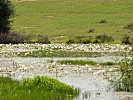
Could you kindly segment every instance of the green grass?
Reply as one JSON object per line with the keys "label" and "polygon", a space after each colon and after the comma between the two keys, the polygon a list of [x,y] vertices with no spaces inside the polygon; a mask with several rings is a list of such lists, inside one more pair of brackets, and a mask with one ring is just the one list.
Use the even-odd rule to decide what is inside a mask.
{"label": "green grass", "polygon": [[[133,0],[38,0],[34,2],[28,2],[18,3],[14,2],[16,0],[12,0],[14,4],[15,6],[16,11],[16,15],[14,19],[13,28],[14,31],[24,32],[33,36],[36,35],[40,34],[49,37],[51,41],[56,42],[64,42],[68,39],[67,38],[63,39],[58,38],[54,38],[52,37],[61,36],[66,36],[70,37],[81,36],[87,36],[89,35],[96,36],[100,34],[107,34],[111,36],[115,39],[115,42],[120,43],[121,40],[124,34],[131,33],[131,30],[122,28],[128,24],[133,23]],[[94,29],[95,29],[94,33],[87,33],[88,30],[93,28]],[[100,24],[99,22],[103,19],[107,20],[107,23]],[[27,28],[22,28],[24,27],[29,27]]]}
{"label": "green grass", "polygon": [[39,58],[46,57],[93,57],[108,56],[113,56],[111,55],[116,56],[123,56],[123,52],[114,52],[110,53],[106,52],[80,52],[76,51],[78,52],[73,51],[69,51],[57,50],[51,50],[53,51],[49,50],[37,50],[39,51],[27,52],[20,52],[19,54],[15,53],[16,56],[23,57],[38,57],[36,58],[41,57]]}
{"label": "green grass", "polygon": [[53,79],[46,77],[40,77],[38,76],[33,79],[26,79],[22,81],[16,81],[10,78],[6,77],[0,77],[0,100],[71,100],[73,97],[78,95],[78,90],[73,87],[67,85],[62,83],[55,79]]}
{"label": "green grass", "polygon": [[87,65],[85,64],[95,66],[99,65],[104,66],[109,66],[116,65],[116,63],[112,62],[98,63],[99,62],[90,61],[76,60],[61,60],[63,61],[58,61],[59,63],[64,64],[78,65]]}

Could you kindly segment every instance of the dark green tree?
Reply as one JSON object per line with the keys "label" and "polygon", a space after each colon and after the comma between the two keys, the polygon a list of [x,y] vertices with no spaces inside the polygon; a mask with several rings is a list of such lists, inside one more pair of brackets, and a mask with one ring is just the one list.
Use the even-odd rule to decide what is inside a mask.
{"label": "dark green tree", "polygon": [[11,18],[13,17],[14,13],[13,5],[12,4],[10,0],[0,0],[0,33],[8,33],[11,29],[11,25],[12,21]]}

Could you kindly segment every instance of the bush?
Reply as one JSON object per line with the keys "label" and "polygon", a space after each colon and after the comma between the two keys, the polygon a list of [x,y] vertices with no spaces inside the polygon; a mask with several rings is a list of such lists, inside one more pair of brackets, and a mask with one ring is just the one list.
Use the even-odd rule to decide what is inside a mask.
{"label": "bush", "polygon": [[71,39],[71,38],[65,43],[70,44],[76,43],[76,40],[75,39]]}
{"label": "bush", "polygon": [[107,23],[107,20],[103,19],[98,23],[102,24],[103,23]]}
{"label": "bush", "polygon": [[125,60],[125,61],[121,63],[120,70],[119,69],[121,76],[121,78],[119,80],[117,85],[116,86],[117,91],[122,91],[133,92],[133,63],[132,65],[133,61],[131,60]]}
{"label": "bush", "polygon": [[38,41],[36,42],[40,43],[49,44],[51,43],[48,38],[49,37],[41,36],[43,35],[38,35]]}
{"label": "bush", "polygon": [[92,42],[91,39],[84,39],[80,42],[83,44],[87,44]]}
{"label": "bush", "polygon": [[48,38],[49,37],[46,37],[39,35],[38,38],[39,39],[33,40],[31,36],[28,36],[22,33],[13,32],[9,32],[7,33],[0,33],[0,44],[7,44],[12,43],[10,44],[24,43],[43,43],[47,44],[51,43]]}
{"label": "bush", "polygon": [[91,43],[92,37],[90,36],[78,36],[74,38],[69,38],[69,40],[65,43],[69,44],[76,43],[86,44]]}
{"label": "bush", "polygon": [[86,32],[88,33],[94,33],[95,29],[89,29],[90,30]]}
{"label": "bush", "polygon": [[95,37],[95,40],[96,38],[98,42],[99,41],[102,43],[114,41],[114,39],[110,36],[103,34],[105,35],[100,35]]}
{"label": "bush", "polygon": [[6,33],[0,33],[0,43],[3,44],[7,44],[11,43],[14,44],[19,43],[23,43],[31,39],[30,38],[30,37],[23,35],[25,34],[14,32],[9,32],[8,34]]}
{"label": "bush", "polygon": [[101,41],[100,40],[95,38],[95,39],[92,40],[92,43],[101,43]]}
{"label": "bush", "polygon": [[128,34],[125,34],[125,35],[122,40],[122,43],[125,44],[133,45],[133,36]]}
{"label": "bush", "polygon": [[88,37],[79,37],[71,38],[66,42],[67,44],[76,43],[86,44],[91,43],[105,43],[106,41],[106,43],[114,41],[114,40],[111,36],[105,35],[100,35],[98,36],[97,36],[94,38],[90,36]]}
{"label": "bush", "polygon": [[131,29],[129,30],[133,31],[133,23],[130,23],[132,24],[128,24],[128,25],[124,27],[127,29]]}

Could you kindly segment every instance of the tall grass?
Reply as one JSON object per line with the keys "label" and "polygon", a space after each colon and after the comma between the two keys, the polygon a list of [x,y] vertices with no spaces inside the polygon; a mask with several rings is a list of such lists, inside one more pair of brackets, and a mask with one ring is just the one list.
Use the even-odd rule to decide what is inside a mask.
{"label": "tall grass", "polygon": [[133,92],[133,53],[132,55],[133,51],[130,52],[132,53],[130,53],[132,57],[132,59],[127,58],[126,49],[125,51],[125,59],[124,60],[120,62],[120,67],[118,68],[118,72],[120,76],[117,76],[117,79],[119,80],[112,80],[113,84],[113,89],[114,87],[116,91],[122,91]]}
{"label": "tall grass", "polygon": [[128,61],[122,62],[119,70],[121,76],[120,79],[115,83],[117,83],[115,87],[117,91],[122,91],[133,92],[133,61],[131,60],[132,61]]}
{"label": "tall grass", "polygon": [[46,77],[40,77],[38,76],[33,79],[25,79],[22,81],[17,81],[7,77],[0,77],[0,100],[70,100],[74,97],[78,95],[78,90],[71,86],[69,86],[58,81],[58,80]]}

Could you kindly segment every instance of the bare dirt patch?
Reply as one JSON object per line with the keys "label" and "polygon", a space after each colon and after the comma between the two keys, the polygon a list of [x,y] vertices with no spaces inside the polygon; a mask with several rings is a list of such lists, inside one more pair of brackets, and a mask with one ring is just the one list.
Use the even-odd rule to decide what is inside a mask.
{"label": "bare dirt patch", "polygon": [[24,29],[34,29],[36,27],[32,26],[34,27],[30,26],[24,26],[19,28]]}
{"label": "bare dirt patch", "polygon": [[53,39],[65,39],[69,37],[67,36],[57,36],[53,37]]}
{"label": "bare dirt patch", "polygon": [[44,16],[47,18],[54,18],[56,16]]}
{"label": "bare dirt patch", "polygon": [[27,2],[36,1],[38,0],[17,0],[15,1],[20,3],[23,2]]}

